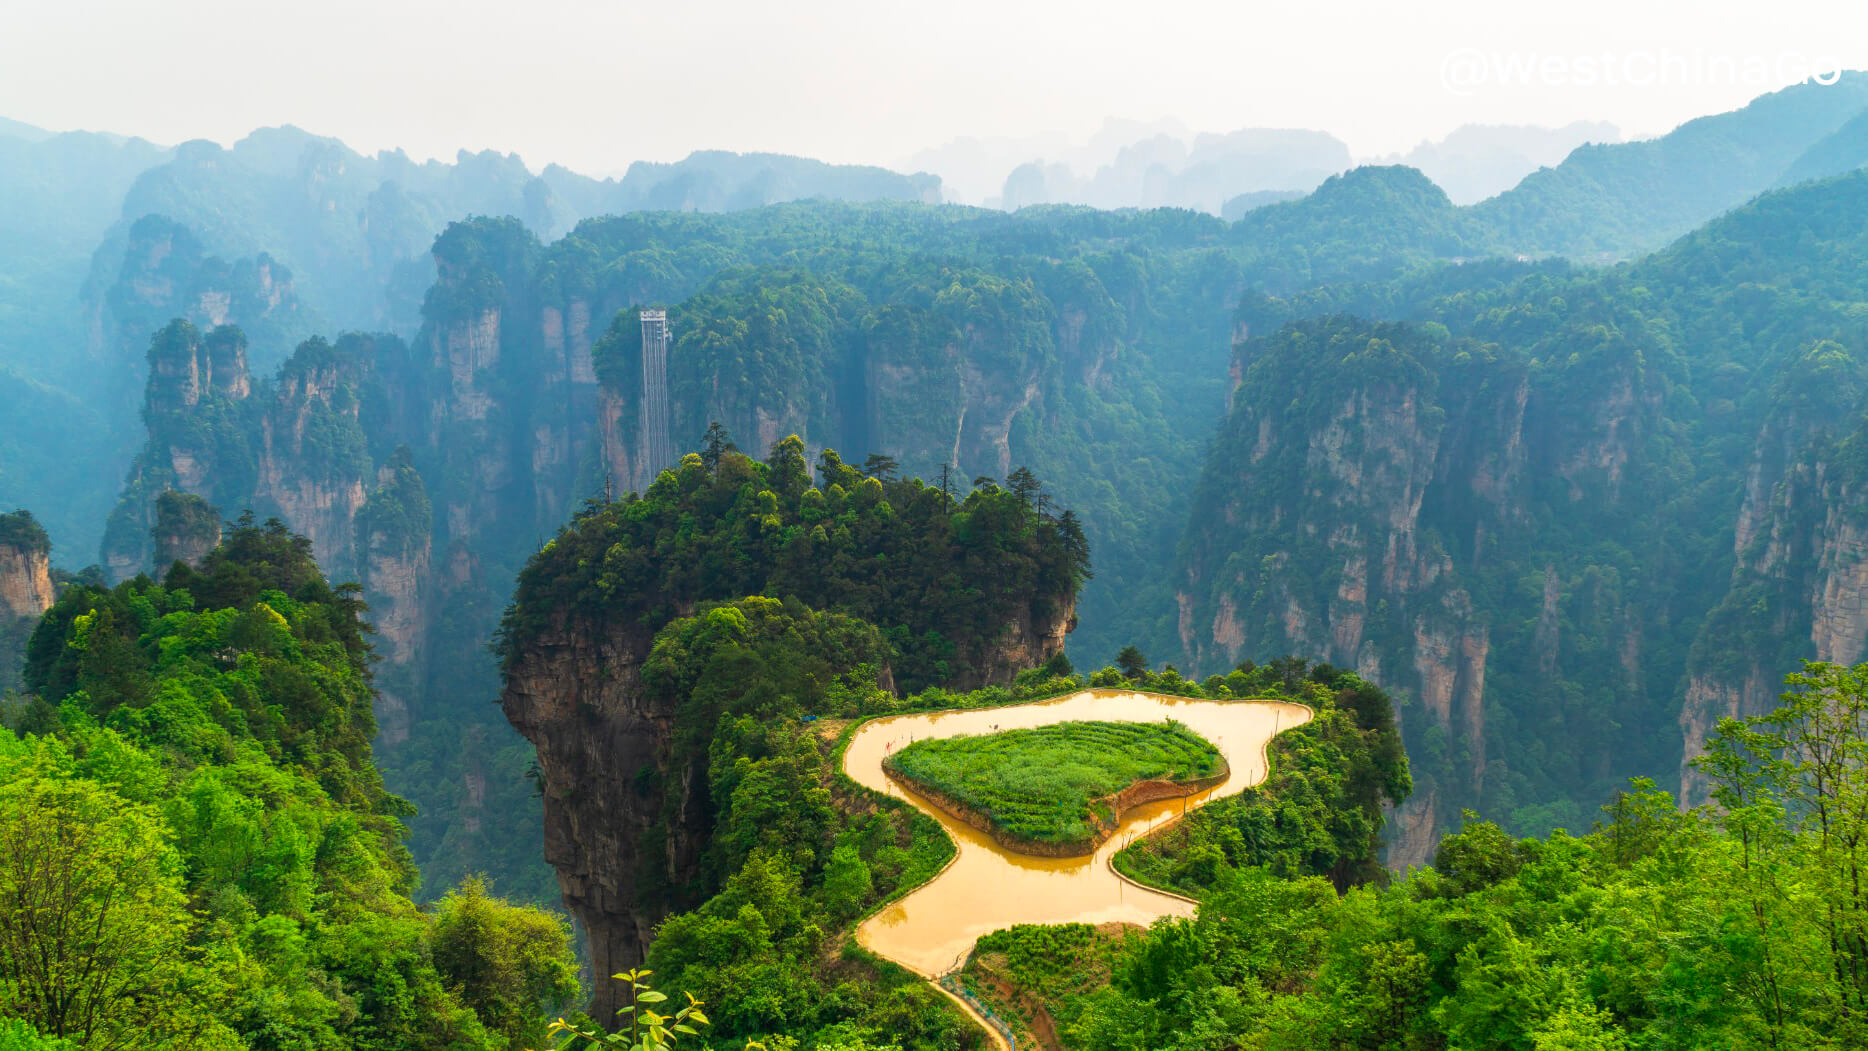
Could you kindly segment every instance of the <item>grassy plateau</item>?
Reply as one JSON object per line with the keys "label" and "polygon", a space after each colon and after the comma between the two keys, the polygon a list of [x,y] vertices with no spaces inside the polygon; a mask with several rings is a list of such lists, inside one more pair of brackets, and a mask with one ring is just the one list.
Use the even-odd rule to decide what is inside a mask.
{"label": "grassy plateau", "polygon": [[1092,841],[1114,818],[1106,799],[1143,780],[1191,781],[1219,774],[1225,768],[1217,748],[1179,723],[1072,722],[992,734],[925,740],[909,745],[885,760],[885,769],[897,778],[940,795],[980,815],[1005,834],[1021,841],[1052,845]]}

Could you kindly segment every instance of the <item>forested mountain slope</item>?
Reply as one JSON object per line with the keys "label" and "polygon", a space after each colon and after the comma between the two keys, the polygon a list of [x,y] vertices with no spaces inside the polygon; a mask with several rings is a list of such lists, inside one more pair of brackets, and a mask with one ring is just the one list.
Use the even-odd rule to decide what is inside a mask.
{"label": "forested mountain slope", "polygon": [[[255,364],[267,373],[306,335],[356,329],[411,336],[421,327],[424,295],[437,276],[428,248],[447,223],[477,215],[514,216],[544,241],[563,235],[585,217],[648,210],[731,211],[799,198],[928,201],[939,197],[931,178],[773,155],[701,152],[675,164],[636,164],[621,180],[593,180],[551,165],[535,176],[515,155],[461,153],[454,163],[415,162],[397,151],[364,156],[336,141],[287,127],[261,129],[227,149],[198,140],[169,151],[104,135],[0,134],[0,149],[18,154],[7,178],[27,205],[17,210],[19,259],[5,270],[19,294],[0,292],[1,340],[19,376],[0,375],[0,447],[17,451],[0,470],[0,500],[37,507],[63,552],[89,550],[102,518],[94,489],[52,485],[53,462],[112,475],[124,468],[138,439],[130,422],[147,336],[170,318],[182,315],[203,328],[230,322],[246,330]],[[1459,210],[1416,174],[1359,170],[1325,183],[1302,207],[1256,208],[1235,231],[1232,252],[1247,266],[1246,283],[1279,294],[1435,259],[1556,254],[1587,260],[1630,258],[1782,181],[1833,174],[1854,165],[1851,119],[1868,107],[1863,77],[1848,75],[1835,85],[1806,84],[1761,99],[1742,111],[1701,119],[1657,140],[1587,148],[1494,200]],[[1235,160],[1258,147],[1213,139],[1203,150]],[[179,248],[174,262],[159,254],[172,239]],[[172,232],[152,237],[149,224],[159,222]],[[1328,213],[1315,227],[1306,212]],[[90,250],[88,277],[79,259]]]}
{"label": "forested mountain slope", "polygon": [[[302,541],[278,526],[242,520],[193,567],[178,562],[160,583],[144,576],[109,589],[83,582],[66,588],[37,623],[26,652],[24,703],[8,696],[0,738],[0,887],[8,908],[0,932],[0,1014],[9,1019],[8,1046],[59,1048],[421,1048],[454,1051],[542,1046],[546,1013],[565,1009],[580,992],[562,919],[491,899],[479,883],[464,885],[426,913],[409,900],[418,880],[403,843],[408,804],[386,791],[372,760],[371,652],[355,591],[329,585]],[[63,1043],[43,1044],[20,1032],[21,1023]]]}
{"label": "forested mountain slope", "polygon": [[[1483,250],[1485,232],[1410,169],[1364,169],[1335,179],[1307,200],[1260,209],[1233,226],[1189,213],[1102,213],[1072,208],[1003,213],[895,205],[800,204],[722,216],[659,213],[590,221],[548,246],[515,220],[458,223],[437,240],[423,328],[411,345],[386,337],[355,341],[318,370],[288,365],[272,409],[217,410],[213,397],[151,415],[151,441],[126,493],[115,572],[132,572],[153,501],[166,486],[285,515],[335,565],[354,567],[393,616],[391,711],[410,703],[414,746],[444,762],[495,753],[523,761],[485,717],[463,743],[458,707],[433,698],[491,696],[491,671],[477,651],[523,558],[585,497],[643,488],[714,421],[754,453],[795,432],[807,445],[881,452],[926,478],[946,471],[955,489],[1029,465],[1080,515],[1100,568],[1083,597],[1078,651],[1094,662],[1132,640],[1166,653],[1177,636],[1196,668],[1291,648],[1357,664],[1362,638],[1347,627],[1336,648],[1324,644],[1321,613],[1272,635],[1228,626],[1216,593],[1177,626],[1167,581],[1208,421],[1223,412],[1229,307],[1246,287],[1297,290],[1289,301],[1251,297],[1236,318],[1246,336],[1317,309],[1439,319],[1461,338],[1499,344],[1497,373],[1461,366],[1483,387],[1512,387],[1517,359],[1562,360],[1593,346],[1646,348],[1624,391],[1594,364],[1577,396],[1647,407],[1654,376],[1690,344],[1696,354],[1751,355],[1751,338],[1720,334],[1721,317],[1766,317],[1763,306],[1742,306],[1700,241],[1732,238],[1811,273],[1852,273],[1845,260],[1797,257],[1841,233],[1810,217],[1805,236],[1756,216],[1774,197],[1639,267],[1596,274],[1495,263],[1418,271],[1423,262]],[[1474,789],[1485,780],[1481,703],[1480,674],[1491,648],[1451,597],[1436,630],[1408,620],[1412,644],[1445,651],[1419,665],[1419,695],[1457,739],[1438,749]],[[1200,504],[1188,540],[1200,580],[1239,544],[1289,550],[1284,507],[1252,529],[1222,528],[1224,506]],[[1508,811],[1577,805],[1626,768],[1602,754],[1593,775],[1545,770],[1514,788]],[[438,776],[452,798],[427,798],[416,841],[424,859],[454,810],[484,805],[487,777]],[[1428,455],[1392,494],[1350,470],[1324,499],[1408,506],[1443,469]],[[1267,392],[1375,382],[1380,362],[1326,363],[1263,379]],[[367,567],[358,523],[378,490],[387,509],[382,566]],[[1647,729],[1625,739],[1652,741],[1680,712],[1658,685],[1641,687]],[[664,356],[646,352],[638,306],[665,307],[672,332]],[[1402,590],[1443,579],[1427,541],[1394,557],[1413,566]],[[1729,370],[1698,378],[1709,406],[1752,389]],[[1782,198],[1846,213],[1848,181]],[[1573,420],[1580,462],[1619,455]],[[1471,412],[1516,412],[1511,400],[1439,407],[1472,429]],[[200,451],[216,432],[237,438],[210,472]],[[1295,435],[1321,425],[1316,403],[1299,401]],[[1500,433],[1473,433],[1470,456],[1494,440],[1511,449],[1509,419]],[[1391,652],[1382,674],[1417,666],[1411,649]],[[1605,518],[1590,527],[1616,535],[1648,527]],[[1676,764],[1660,743],[1629,762]],[[1795,273],[1754,280],[1791,293]],[[1455,809],[1467,794],[1449,787],[1438,806]],[[1234,500],[1268,500],[1276,488],[1256,487]],[[1249,389],[1255,351],[1235,363]],[[1215,457],[1240,455],[1227,436]]]}
{"label": "forested mountain slope", "polygon": [[[1323,1047],[1438,1048],[1853,1048],[1865,1041],[1863,889],[1846,877],[1863,830],[1860,812],[1843,803],[1864,791],[1861,753],[1868,740],[1864,669],[1816,664],[1787,678],[1790,691],[1769,714],[1719,727],[1703,768],[1720,806],[1684,810],[1650,782],[1637,781],[1607,803],[1587,834],[1519,840],[1491,822],[1472,821],[1442,841],[1428,867],[1388,884],[1341,892],[1319,878],[1220,861],[1212,847],[1197,844],[1174,859],[1198,881],[1173,884],[1202,898],[1197,916],[1130,933],[1083,925],[1014,927],[983,938],[964,971],[966,984],[1005,1017],[1030,1021],[1049,1046],[1094,1050],[1247,1047],[1294,1051]],[[1231,851],[1253,837],[1213,837]]]}
{"label": "forested mountain slope", "polygon": [[1826,138],[1812,145],[1780,178],[1779,186],[1788,186],[1845,173],[1868,165],[1868,111],[1864,111]]}
{"label": "forested mountain slope", "polygon": [[725,211],[811,197],[863,200],[938,200],[938,179],[779,155],[705,152],[672,165],[637,165],[622,179],[592,179],[552,165],[535,176],[515,155],[461,152],[454,163],[413,161],[399,151],[368,156],[291,126],[260,129],[226,149],[203,140],[166,150],[139,140],[86,132],[51,135],[18,124],[0,131],[0,196],[11,204],[0,221],[0,444],[18,453],[0,466],[0,503],[38,507],[70,561],[93,546],[102,517],[94,488],[54,485],[58,464],[75,465],[86,474],[120,475],[139,436],[131,432],[149,333],[178,315],[206,328],[228,322],[245,328],[257,367],[268,373],[308,334],[355,329],[413,334],[421,325],[420,303],[436,276],[428,249],[448,223],[475,215],[514,215],[543,237],[559,237],[583,217],[645,209]]}
{"label": "forested mountain slope", "polygon": [[[1868,643],[1857,563],[1861,374],[1868,333],[1868,172],[1768,195],[1638,264],[1600,272],[1551,267],[1453,267],[1382,286],[1347,287],[1289,300],[1248,299],[1240,315],[1255,336],[1239,345],[1230,413],[1214,446],[1180,553],[1181,644],[1196,668],[1270,651],[1318,652],[1398,689],[1420,786],[1401,858],[1421,861],[1438,820],[1474,804],[1522,829],[1586,825],[1589,808],[1629,773],[1652,773],[1698,798],[1704,790],[1683,766],[1720,716],[1761,712],[1773,696],[1778,672],[1802,656],[1853,662]],[[1359,321],[1341,310],[1403,321]]]}
{"label": "forested mountain slope", "polygon": [[[536,175],[515,154],[461,151],[453,163],[413,161],[399,151],[363,156],[335,140],[286,126],[258,130],[227,149],[202,140],[180,145],[169,161],[142,174],[122,198],[120,212],[126,224],[155,213],[189,228],[213,254],[231,257],[268,253],[300,276],[300,294],[328,329],[368,328],[407,334],[419,325],[420,297],[435,277],[427,249],[448,223],[476,215],[516,217],[541,238],[557,239],[586,217],[642,210],[719,212],[817,196],[858,201],[938,199],[938,182],[869,168],[830,165],[804,158],[710,152],[670,165],[635,164],[622,180],[597,180],[551,165]],[[109,261],[116,253],[108,241],[98,254]]]}
{"label": "forested mountain slope", "polygon": [[[0,507],[33,506],[60,541],[86,551],[92,544],[108,504],[95,487],[54,485],[53,480],[74,468],[81,474],[106,476],[121,470],[106,456],[110,426],[96,399],[97,385],[72,382],[86,366],[86,328],[81,294],[94,250],[118,218],[123,197],[138,174],[161,162],[169,152],[142,140],[85,132],[54,134],[10,121],[0,125],[0,264]],[[88,554],[61,559],[73,564],[88,559]]]}
{"label": "forested mountain slope", "polygon": [[[1868,109],[1868,73],[1845,73],[1834,83],[1808,81],[1759,98],[1740,110],[1696,119],[1655,140],[1580,147],[1559,165],[1530,174],[1515,188],[1471,207],[1474,220],[1486,228],[1496,252],[1506,255],[1559,255],[1589,262],[1625,259],[1660,248],[1691,229],[1777,185],[1806,153],[1840,132],[1844,125]],[[1802,178],[1836,174],[1839,169],[1811,168]]]}

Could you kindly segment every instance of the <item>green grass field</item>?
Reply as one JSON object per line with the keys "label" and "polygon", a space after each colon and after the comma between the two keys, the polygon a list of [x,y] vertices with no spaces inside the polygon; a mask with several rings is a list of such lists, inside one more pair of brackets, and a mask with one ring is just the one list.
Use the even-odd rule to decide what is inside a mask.
{"label": "green grass field", "polygon": [[888,772],[932,790],[986,817],[994,826],[1016,839],[1045,844],[1078,843],[1097,835],[1096,816],[1109,821],[1108,810],[1092,813],[1098,802],[1137,781],[1152,779],[1193,780],[1221,772],[1224,763],[1215,747],[1178,723],[1073,722],[987,735],[928,740],[912,744],[885,760]]}

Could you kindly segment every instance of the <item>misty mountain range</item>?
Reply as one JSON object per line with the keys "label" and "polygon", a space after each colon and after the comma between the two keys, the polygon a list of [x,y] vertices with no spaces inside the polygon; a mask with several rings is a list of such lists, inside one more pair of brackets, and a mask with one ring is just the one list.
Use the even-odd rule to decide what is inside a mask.
{"label": "misty mountain range", "polygon": [[[148,334],[174,313],[211,325],[235,318],[228,281],[240,275],[273,309],[266,319],[246,316],[255,368],[270,371],[305,335],[355,329],[414,334],[436,273],[428,247],[448,222],[471,215],[513,215],[541,238],[558,238],[589,217],[638,211],[731,211],[804,198],[935,203],[1015,157],[995,204],[1194,208],[1275,237],[1292,223],[1304,228],[1359,195],[1398,196],[1374,228],[1358,222],[1334,234],[1363,242],[1357,254],[1386,259],[1559,255],[1599,263],[1647,252],[1766,189],[1863,164],[1863,76],[1832,87],[1808,85],[1767,96],[1740,111],[1702,118],[1658,139],[1618,144],[1611,126],[1579,124],[1557,129],[1471,127],[1383,162],[1420,169],[1418,184],[1357,169],[1346,144],[1322,132],[1262,130],[1192,136],[1170,125],[1111,122],[1087,144],[963,141],[914,157],[933,171],[912,174],[777,155],[702,151],[674,164],[637,163],[619,179],[592,179],[551,164],[536,173],[514,154],[460,152],[453,162],[416,162],[398,150],[363,156],[338,141],[290,127],[262,128],[228,148],[201,140],[170,147],[101,132],[50,133],[15,121],[0,122],[0,196],[17,203],[0,222],[0,405],[12,410],[0,428],[0,504],[38,507],[66,561],[88,562],[111,499],[101,488],[48,485],[59,464],[94,464],[107,476],[120,475],[139,438],[134,419]],[[129,258],[135,225],[150,215],[179,224],[187,250],[161,264],[159,280]],[[1276,286],[1276,272],[1313,274],[1308,252],[1271,261],[1263,279]],[[26,443],[21,420],[56,421],[57,431]],[[1055,147],[1056,163],[1030,160],[1029,149]],[[1411,243],[1384,243],[1383,221]]]}

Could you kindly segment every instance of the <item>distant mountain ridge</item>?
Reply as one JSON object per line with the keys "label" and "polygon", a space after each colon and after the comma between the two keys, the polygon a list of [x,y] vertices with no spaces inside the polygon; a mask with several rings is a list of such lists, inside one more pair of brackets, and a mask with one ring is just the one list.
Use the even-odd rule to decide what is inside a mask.
{"label": "distant mountain ridge", "polygon": [[1226,202],[1242,194],[1309,190],[1330,175],[1347,169],[1353,163],[1348,146],[1331,134],[1303,129],[1248,128],[1225,134],[1201,134],[1188,143],[1170,135],[1159,135],[1122,147],[1112,161],[1083,176],[1066,164],[1035,161],[1021,165],[1008,175],[999,203],[1009,211],[1035,204],[1066,203],[1105,208],[1142,207],[1182,207],[1220,215]]}
{"label": "distant mountain ridge", "polygon": [[1467,124],[1438,141],[1423,142],[1406,153],[1383,158],[1376,163],[1406,165],[1420,170],[1446,191],[1451,201],[1466,206],[1510,189],[1534,171],[1560,164],[1574,149],[1587,143],[1619,143],[1623,136],[1612,123],[1579,121],[1557,128]]}
{"label": "distant mountain ridge", "polygon": [[1556,255],[1587,261],[1611,261],[1660,248],[1687,231],[1775,186],[1801,157],[1868,110],[1868,73],[1848,73],[1835,84],[1804,83],[1759,98],[1739,110],[1695,119],[1654,140],[1580,147],[1560,165],[1533,173],[1511,190],[1474,206],[1471,215],[1489,231],[1493,244],[1505,254]]}

